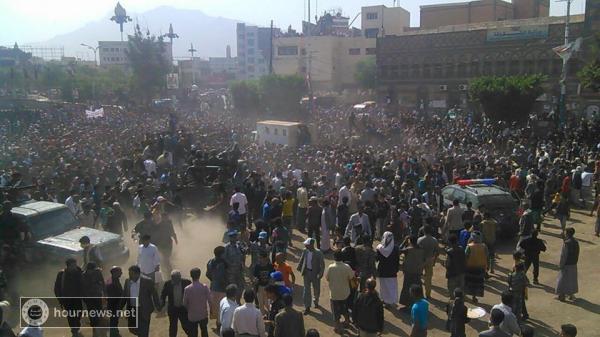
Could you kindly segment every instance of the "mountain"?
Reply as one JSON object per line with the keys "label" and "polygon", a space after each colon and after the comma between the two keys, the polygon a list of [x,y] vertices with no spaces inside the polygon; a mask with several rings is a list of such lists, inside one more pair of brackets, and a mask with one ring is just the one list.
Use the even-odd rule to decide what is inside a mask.
{"label": "mountain", "polygon": [[[232,54],[236,56],[236,25],[239,21],[226,18],[209,16],[198,10],[177,9],[169,6],[163,6],[141,13],[127,13],[133,20],[124,25],[124,39],[129,34],[133,34],[134,27],[137,21],[144,32],[148,28],[152,34],[158,35],[167,33],[169,29],[169,24],[172,23],[174,32],[180,37],[174,40],[173,53],[174,57],[190,57],[188,50],[192,42],[197,51],[194,55],[206,58],[210,56],[225,56],[226,45],[230,45],[232,49]],[[49,40],[31,43],[27,45],[52,46],[63,46],[65,50],[65,56],[72,56],[93,58],[93,52],[79,44],[84,43],[95,47],[98,41],[120,41],[119,25],[110,20],[111,14],[98,21],[91,22],[76,30],[69,33],[59,35]]]}

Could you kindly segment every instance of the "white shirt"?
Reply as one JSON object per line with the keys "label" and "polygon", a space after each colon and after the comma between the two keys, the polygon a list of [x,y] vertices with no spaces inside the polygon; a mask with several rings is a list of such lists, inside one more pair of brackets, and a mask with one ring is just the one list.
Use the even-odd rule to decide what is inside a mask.
{"label": "white shirt", "polygon": [[341,187],[338,193],[338,206],[341,205],[342,205],[342,201],[343,197],[347,197],[348,199],[348,203],[346,204],[350,205],[352,198],[352,194],[348,187],[344,185],[344,186]]}
{"label": "white shirt", "polygon": [[519,335],[521,331],[517,320],[515,316],[512,312],[511,307],[501,303],[500,304],[494,305],[491,310],[498,309],[502,311],[505,315],[503,320],[500,325],[500,329],[511,336],[514,334]]}
{"label": "white shirt", "polygon": [[235,331],[236,335],[245,334],[256,335],[254,336],[265,337],[266,335],[265,330],[265,326],[263,318],[261,312],[257,309],[253,303],[245,303],[244,305],[239,307],[235,309],[233,316],[231,327]]}
{"label": "white shirt", "polygon": [[305,263],[306,269],[312,270],[312,261],[313,253],[309,250],[307,250],[306,258],[305,259]]}
{"label": "white shirt", "polygon": [[247,210],[247,206],[248,202],[246,197],[244,193],[240,192],[235,192],[232,196],[230,200],[230,206],[232,206],[235,202],[239,203],[239,207],[238,210],[240,214],[241,215],[242,215],[246,214]]}
{"label": "white shirt", "polygon": [[276,176],[271,179],[271,180],[273,188],[275,191],[279,191],[280,187],[281,188],[283,182],[283,180]]}
{"label": "white shirt", "polygon": [[156,164],[153,160],[149,159],[147,159],[143,162],[147,175],[150,176],[152,172],[157,172]]}
{"label": "white shirt", "polygon": [[220,301],[219,320],[221,324],[221,334],[224,329],[227,329],[232,327],[233,316],[235,309],[239,307],[239,306],[235,300],[231,300],[226,297]]}
{"label": "white shirt", "polygon": [[593,173],[589,172],[583,172],[581,176],[582,182],[582,186],[585,187],[591,187],[592,185],[592,183]]}
{"label": "white shirt", "polygon": [[302,170],[298,169],[294,169],[292,172],[292,174],[294,178],[295,179],[299,181],[301,180]]}
{"label": "white shirt", "polygon": [[135,306],[136,306],[138,301],[136,300],[139,296],[140,284],[140,280],[138,277],[138,280],[134,282],[130,278],[129,286],[130,296],[130,305]]}
{"label": "white shirt", "polygon": [[156,271],[156,267],[160,265],[160,259],[158,251],[155,245],[150,243],[147,248],[142,245],[139,246],[137,264],[140,268],[141,272],[144,274],[151,274]]}
{"label": "white shirt", "polygon": [[81,212],[81,208],[79,203],[74,201],[73,197],[71,196],[69,196],[65,201],[65,205],[67,206],[74,216],[76,216]]}

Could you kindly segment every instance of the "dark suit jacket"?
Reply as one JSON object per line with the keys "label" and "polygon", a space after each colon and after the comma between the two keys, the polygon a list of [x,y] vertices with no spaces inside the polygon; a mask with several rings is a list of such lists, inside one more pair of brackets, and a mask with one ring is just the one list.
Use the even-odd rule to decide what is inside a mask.
{"label": "dark suit jacket", "polygon": [[[159,299],[158,294],[154,285],[153,281],[146,278],[140,277],[140,285],[138,301],[138,317],[146,319],[150,319],[151,314],[155,309],[160,307]],[[130,297],[130,280],[126,279],[123,289],[123,297]],[[128,302],[128,306],[130,305]]]}
{"label": "dark suit jacket", "polygon": [[275,322],[274,337],[305,337],[305,330],[303,316],[300,312],[297,311],[292,308],[286,307],[279,312],[275,317]]}
{"label": "dark suit jacket", "polygon": [[107,305],[109,309],[121,309],[126,303],[122,298],[124,290],[122,285],[119,280],[113,281],[112,278],[106,281],[106,294],[108,298],[107,301]]}
{"label": "dark suit jacket", "polygon": [[[173,284],[172,280],[167,280],[164,285],[161,294],[161,306],[163,306],[167,303],[168,312],[171,312],[174,307],[173,302]],[[191,281],[187,279],[181,279],[181,291],[182,307],[183,305],[183,294],[185,287],[191,284]]]}

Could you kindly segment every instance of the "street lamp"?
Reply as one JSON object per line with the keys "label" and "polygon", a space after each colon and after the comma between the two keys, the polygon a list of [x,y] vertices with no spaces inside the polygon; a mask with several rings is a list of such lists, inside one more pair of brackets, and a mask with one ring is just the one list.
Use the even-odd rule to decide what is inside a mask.
{"label": "street lamp", "polygon": [[[94,51],[94,61],[96,66],[98,66],[97,61],[97,56],[96,58],[97,51],[99,48],[99,46],[95,47],[82,43],[80,45],[88,48]],[[92,79],[92,93],[93,99],[95,102],[96,98],[96,76],[93,76]]]}
{"label": "street lamp", "polygon": [[97,50],[99,49],[99,45],[98,47],[93,47],[89,45],[82,43],[79,45],[86,47],[94,52],[94,59],[96,67],[97,65]]}
{"label": "street lamp", "polygon": [[126,14],[126,10],[121,6],[119,2],[118,2],[114,10],[115,15],[109,20],[113,21],[120,25],[121,41],[123,41],[123,25],[124,23],[132,21],[132,19]]}

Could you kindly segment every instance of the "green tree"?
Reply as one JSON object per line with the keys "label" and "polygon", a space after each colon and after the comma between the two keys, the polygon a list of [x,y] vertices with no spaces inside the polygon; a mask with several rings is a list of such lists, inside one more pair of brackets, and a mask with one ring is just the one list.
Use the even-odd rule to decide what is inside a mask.
{"label": "green tree", "polygon": [[355,78],[358,83],[362,88],[367,89],[375,89],[378,83],[377,78],[377,70],[375,58],[368,58],[357,63],[356,68],[355,74]]}
{"label": "green tree", "polygon": [[300,102],[307,89],[303,78],[297,75],[276,75],[263,76],[259,82],[260,96],[262,104],[269,112],[279,115],[293,115],[299,113],[301,109]]}
{"label": "green tree", "polygon": [[487,117],[494,121],[523,122],[527,120],[536,100],[544,91],[542,85],[546,78],[544,75],[538,74],[532,75],[522,75],[502,77],[489,76],[477,78],[471,81],[469,85],[469,94],[472,100],[481,103],[484,112]]}
{"label": "green tree", "polygon": [[172,67],[164,56],[165,46],[161,37],[152,36],[148,30],[144,35],[137,24],[133,35],[129,35],[129,46],[127,54],[132,71],[132,91],[140,100],[142,105],[149,105],[152,99],[162,92],[166,87],[166,76]]}
{"label": "green tree", "polygon": [[591,89],[592,91],[596,92],[600,91],[600,33],[596,33],[594,37],[594,43],[591,43],[590,61],[579,71],[577,75],[580,80],[583,87],[587,89]]}
{"label": "green tree", "polygon": [[242,112],[254,112],[258,111],[260,104],[258,81],[234,81],[229,86],[233,103],[237,111]]}

